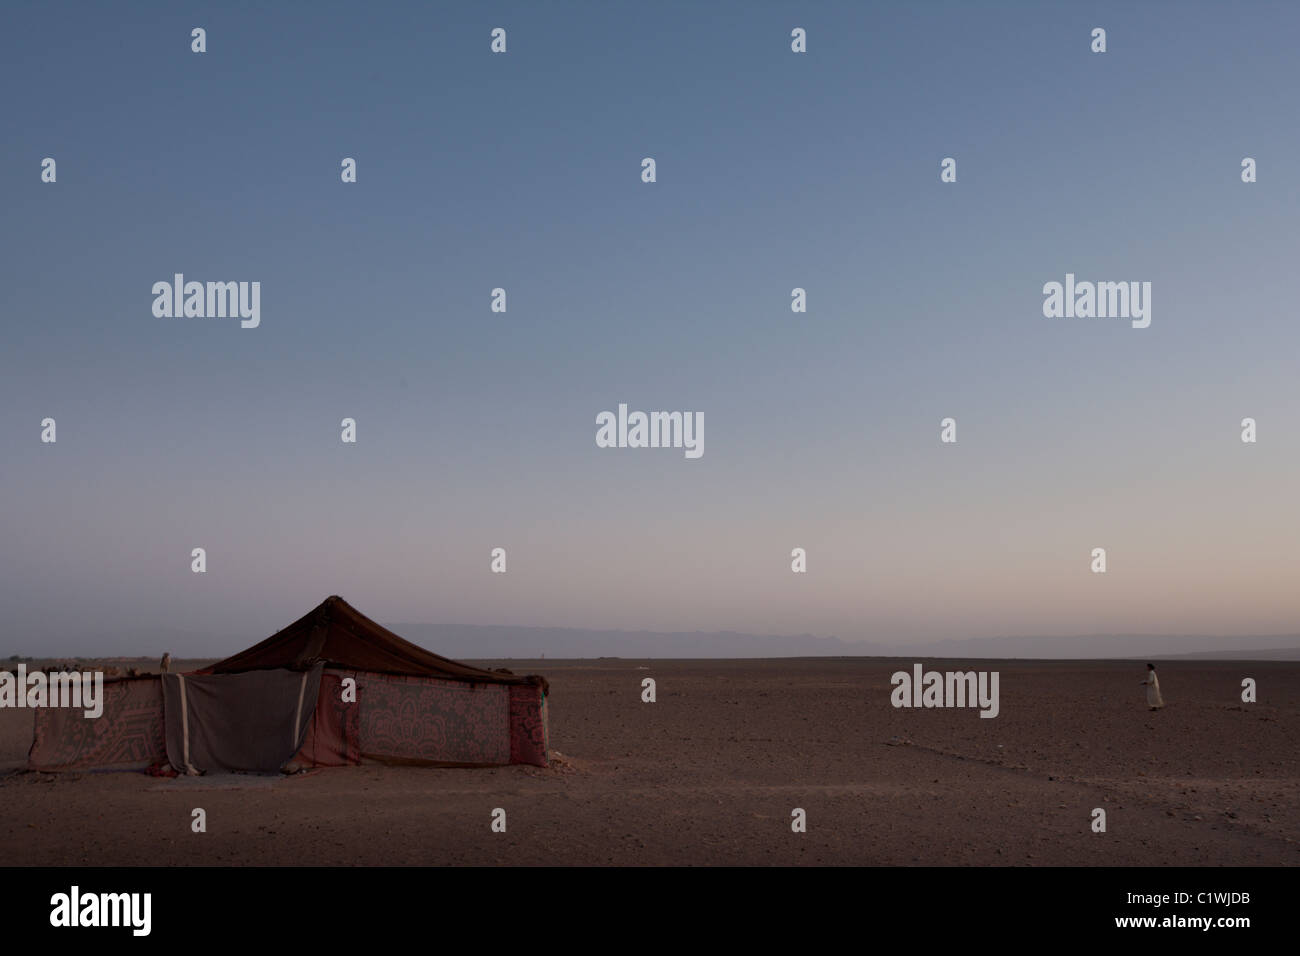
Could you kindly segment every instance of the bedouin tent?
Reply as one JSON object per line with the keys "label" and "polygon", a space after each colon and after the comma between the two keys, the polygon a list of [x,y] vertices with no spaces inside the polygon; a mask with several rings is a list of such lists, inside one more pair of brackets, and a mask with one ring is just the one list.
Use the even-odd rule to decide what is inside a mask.
{"label": "bedouin tent", "polygon": [[547,682],[540,676],[481,669],[444,658],[407,641],[361,614],[338,596],[332,596],[293,624],[242,652],[199,671],[106,684],[104,714],[96,720],[68,710],[38,710],[29,766],[37,770],[129,769],[164,763],[180,773],[292,770],[372,761],[440,766],[547,765]]}

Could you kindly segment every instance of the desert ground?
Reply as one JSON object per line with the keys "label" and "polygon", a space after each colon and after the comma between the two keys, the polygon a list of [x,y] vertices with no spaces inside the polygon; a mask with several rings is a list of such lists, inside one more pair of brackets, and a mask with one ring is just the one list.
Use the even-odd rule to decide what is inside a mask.
{"label": "desert ground", "polygon": [[[22,772],[33,729],[30,710],[0,710],[0,831],[5,865],[612,865],[1295,865],[1300,859],[1300,663],[1174,661],[1158,664],[1166,708],[1152,714],[1145,705],[1142,662],[924,661],[928,670],[999,670],[1001,715],[982,720],[977,709],[894,709],[889,675],[914,661],[861,659],[491,661],[491,665],[549,677],[551,768],[436,769],[367,765],[275,777],[247,775],[162,779],[140,773],[42,774]],[[1259,703],[1240,702],[1243,677],[1257,680]],[[208,832],[191,833],[191,810],[206,809]],[[507,811],[507,832],[491,832],[491,813],[497,807]],[[657,702],[641,702],[643,678],[657,680]],[[794,807],[807,813],[807,833],[790,831]],[[1092,810],[1106,809],[1107,832],[1091,832]]]}

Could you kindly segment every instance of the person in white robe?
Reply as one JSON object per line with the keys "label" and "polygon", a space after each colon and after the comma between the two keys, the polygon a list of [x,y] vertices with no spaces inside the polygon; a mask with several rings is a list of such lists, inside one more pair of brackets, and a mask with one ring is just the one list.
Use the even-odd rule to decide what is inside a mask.
{"label": "person in white robe", "polygon": [[1147,679],[1141,683],[1147,687],[1146,693],[1148,706],[1152,711],[1161,709],[1164,705],[1154,664],[1148,663]]}

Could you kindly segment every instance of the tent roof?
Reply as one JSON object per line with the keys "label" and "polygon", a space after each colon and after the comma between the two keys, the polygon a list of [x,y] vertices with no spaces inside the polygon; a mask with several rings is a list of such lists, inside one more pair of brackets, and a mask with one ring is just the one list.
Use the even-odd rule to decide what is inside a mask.
{"label": "tent roof", "polygon": [[517,676],[507,671],[491,671],[447,659],[405,640],[362,614],[338,596],[330,596],[312,611],[258,644],[204,669],[202,673],[233,673],[274,668],[305,669],[318,661],[339,668],[398,675],[429,677],[476,683],[547,685],[539,675]]}

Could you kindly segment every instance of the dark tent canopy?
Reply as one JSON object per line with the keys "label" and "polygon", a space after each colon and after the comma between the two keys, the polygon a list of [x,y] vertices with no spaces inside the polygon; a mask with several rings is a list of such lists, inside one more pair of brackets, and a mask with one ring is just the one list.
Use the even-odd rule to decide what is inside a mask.
{"label": "dark tent canopy", "polygon": [[447,659],[405,640],[362,614],[337,595],[331,597],[290,625],[257,644],[198,673],[227,674],[278,668],[305,670],[320,662],[328,667],[393,675],[436,678],[479,684],[535,685],[547,690],[545,679],[537,675],[517,676],[505,671],[491,671]]}

